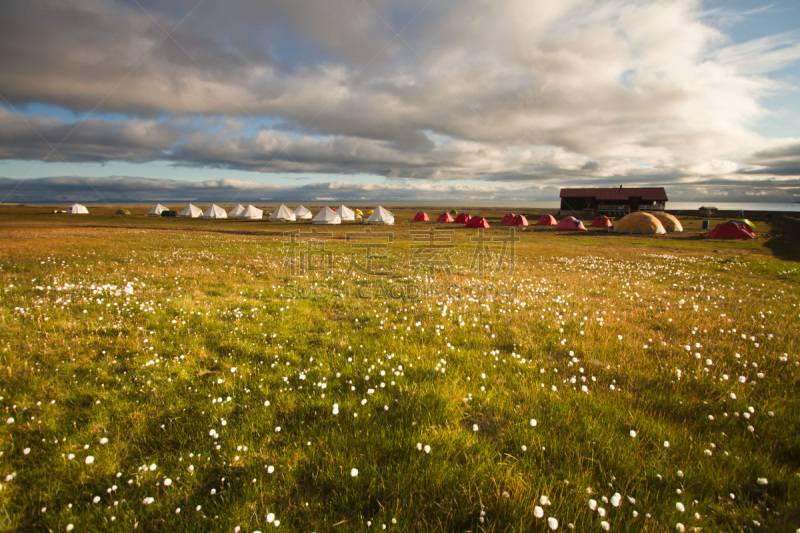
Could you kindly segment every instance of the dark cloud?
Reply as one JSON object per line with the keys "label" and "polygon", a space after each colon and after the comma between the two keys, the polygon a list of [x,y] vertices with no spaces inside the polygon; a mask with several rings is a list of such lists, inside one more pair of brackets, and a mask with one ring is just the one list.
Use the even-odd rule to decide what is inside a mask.
{"label": "dark cloud", "polygon": [[[747,75],[736,69],[766,59],[759,73],[784,66],[800,57],[800,49],[785,37],[755,41],[749,46],[727,46],[723,35],[705,22],[696,0],[609,2],[526,0],[431,2],[426,0],[317,2],[290,0],[225,2],[123,0],[4,0],[0,5],[0,92],[7,109],[0,111],[0,158],[84,162],[168,160],[176,164],[269,172],[349,174],[440,180],[546,181],[565,177],[578,181],[681,179],[686,176],[726,175],[736,171],[736,159],[765,143],[749,126],[764,113],[758,101],[772,85],[766,77]],[[13,113],[38,102],[90,115],[79,123]],[[787,156],[746,171],[790,175],[798,165]],[[95,113],[117,113],[119,120],[97,119]]]}

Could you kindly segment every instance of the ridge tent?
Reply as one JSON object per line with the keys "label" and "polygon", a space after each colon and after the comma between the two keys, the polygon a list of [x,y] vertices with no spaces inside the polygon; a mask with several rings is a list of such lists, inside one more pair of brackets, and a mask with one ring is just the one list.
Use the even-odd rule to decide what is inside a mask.
{"label": "ridge tent", "polygon": [[320,224],[324,225],[341,224],[341,217],[333,210],[326,206],[312,219],[312,224]]}
{"label": "ridge tent", "polygon": [[651,213],[662,223],[662,224],[667,232],[683,232],[684,229],[680,221],[674,215],[661,211]]}
{"label": "ridge tent", "polygon": [[430,219],[426,212],[418,212],[414,217],[413,221],[415,222],[419,222],[430,221]]}
{"label": "ridge tent", "polygon": [[555,226],[557,225],[557,222],[554,216],[550,215],[542,215],[544,216],[540,217],[536,224],[536,225]]}
{"label": "ridge tent", "polygon": [[229,212],[228,213],[228,217],[233,218],[241,218],[242,213],[245,211],[245,207],[241,204],[239,204]]}
{"label": "ridge tent", "polygon": [[661,222],[652,214],[644,212],[634,212],[623,217],[611,231],[618,233],[635,234],[664,234],[667,232]]}
{"label": "ridge tent", "polygon": [[453,217],[450,213],[446,212],[444,212],[437,218],[437,222],[442,223],[450,223],[454,222],[454,218]]}
{"label": "ridge tent", "polygon": [[203,213],[202,218],[207,219],[223,219],[227,218],[227,212],[223,209],[215,204],[213,204]]}
{"label": "ridge tent", "polygon": [[717,224],[713,230],[705,237],[709,238],[732,239],[753,239],[757,236],[748,225],[742,222],[736,221],[730,221],[723,223]]}
{"label": "ridge tent", "polygon": [[269,218],[270,221],[295,221],[296,219],[294,212],[287,207],[282,203],[278,208],[273,211]]}
{"label": "ridge tent", "polygon": [[203,211],[197,207],[192,204],[188,204],[179,214],[178,216],[181,217],[197,218],[203,216]]}
{"label": "ridge tent", "polygon": [[249,220],[258,220],[263,218],[263,210],[256,207],[251,204],[249,204],[239,216],[239,218]]}
{"label": "ridge tent", "polygon": [[593,221],[591,225],[592,227],[605,228],[612,228],[613,224],[610,219],[606,216],[597,216]]}
{"label": "ridge tent", "polygon": [[384,208],[379,205],[374,211],[372,215],[369,216],[365,222],[366,224],[383,225],[394,225],[394,216],[391,212]]}
{"label": "ridge tent", "polygon": [[572,216],[567,216],[558,223],[556,230],[586,231],[588,231],[584,225],[582,221]]}
{"label": "ridge tent", "polygon": [[510,225],[513,220],[514,220],[515,216],[513,213],[507,213],[501,220],[501,224],[508,225]]}
{"label": "ridge tent", "polygon": [[339,215],[342,221],[355,221],[355,215],[354,211],[342,204],[336,211]]}
{"label": "ridge tent", "polygon": [[146,214],[149,216],[161,216],[162,212],[166,211],[169,209],[166,207],[159,203],[158,203]]}
{"label": "ridge tent", "polygon": [[76,202],[76,203],[69,207],[66,211],[67,214],[89,214],[89,213],[88,209],[84,206]]}
{"label": "ridge tent", "polygon": [[529,226],[529,223],[527,219],[524,215],[517,215],[507,224],[510,226],[520,226],[524,227]]}
{"label": "ridge tent", "polygon": [[471,217],[469,214],[465,213],[461,213],[455,218],[455,222],[458,223],[465,224],[469,221]]}
{"label": "ridge tent", "polygon": [[470,218],[470,219],[466,224],[466,228],[484,228],[488,229],[491,228],[488,222],[485,218],[480,216]]}
{"label": "ridge tent", "polygon": [[310,210],[301,205],[299,205],[294,212],[296,220],[308,220],[314,218]]}

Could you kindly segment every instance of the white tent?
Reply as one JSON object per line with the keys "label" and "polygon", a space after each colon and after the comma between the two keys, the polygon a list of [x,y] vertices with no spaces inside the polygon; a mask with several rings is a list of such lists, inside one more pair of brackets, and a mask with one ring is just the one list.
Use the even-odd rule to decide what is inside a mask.
{"label": "white tent", "polygon": [[250,220],[263,219],[263,210],[257,208],[250,203],[239,216],[239,218]]}
{"label": "white tent", "polygon": [[342,221],[355,221],[355,215],[354,211],[342,204],[336,211],[340,216]]}
{"label": "white tent", "polygon": [[295,221],[296,219],[294,212],[289,209],[285,205],[281,204],[278,208],[274,210],[272,214],[269,218],[270,221]]}
{"label": "white tent", "polygon": [[202,216],[203,212],[200,208],[197,207],[192,204],[188,204],[179,214],[178,217],[183,217],[196,218]]}
{"label": "white tent", "polygon": [[305,220],[312,219],[313,216],[310,210],[301,205],[300,205],[295,209],[294,213],[297,220]]}
{"label": "white tent", "polygon": [[146,214],[149,216],[161,216],[162,212],[166,211],[169,209],[167,207],[162,205],[163,204],[158,203]]}
{"label": "white tent", "polygon": [[312,224],[323,224],[327,225],[334,224],[341,224],[341,218],[338,213],[328,207],[324,207],[312,220]]}
{"label": "white tent", "polygon": [[222,219],[227,218],[227,214],[225,210],[215,204],[213,204],[203,213],[202,218],[207,219]]}
{"label": "white tent", "polygon": [[84,206],[76,202],[76,203],[70,207],[65,211],[69,214],[89,214],[89,213],[88,209]]}
{"label": "white tent", "polygon": [[239,204],[228,213],[228,217],[233,218],[241,218],[241,216],[244,212],[245,211],[245,207],[243,205]]}
{"label": "white tent", "polygon": [[372,215],[369,216],[365,222],[366,224],[385,225],[394,225],[394,216],[391,212],[384,208],[379,205],[374,211]]}

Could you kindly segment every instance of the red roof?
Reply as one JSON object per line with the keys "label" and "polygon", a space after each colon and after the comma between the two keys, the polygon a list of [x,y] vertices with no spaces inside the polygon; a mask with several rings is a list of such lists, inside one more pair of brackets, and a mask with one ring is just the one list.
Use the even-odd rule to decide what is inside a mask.
{"label": "red roof", "polygon": [[591,197],[600,200],[625,201],[632,197],[638,197],[643,200],[654,201],[666,201],[668,200],[664,187],[653,187],[651,188],[571,188],[561,189],[560,194],[560,198],[584,198]]}

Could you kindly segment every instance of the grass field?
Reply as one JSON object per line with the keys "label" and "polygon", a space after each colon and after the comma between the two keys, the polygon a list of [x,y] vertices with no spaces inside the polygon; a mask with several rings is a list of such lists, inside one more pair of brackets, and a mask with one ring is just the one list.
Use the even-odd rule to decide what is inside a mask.
{"label": "grass field", "polygon": [[749,242],[704,240],[699,220],[686,220],[683,235],[624,236],[598,231],[576,234],[531,227],[512,236],[498,223],[501,211],[484,210],[494,228],[483,233],[443,224],[412,224],[412,210],[397,210],[398,225],[366,233],[363,225],[328,226],[312,236],[310,224],[195,220],[113,216],[110,209],[86,216],[53,215],[44,208],[0,208],[0,407],[0,529],[7,531],[265,531],[277,527],[292,531],[794,531],[800,529],[800,296],[796,220],[758,222],[759,239]]}

